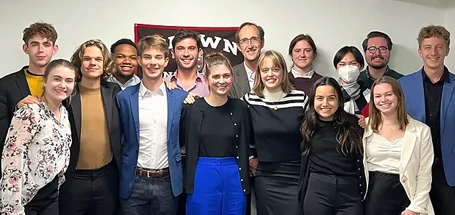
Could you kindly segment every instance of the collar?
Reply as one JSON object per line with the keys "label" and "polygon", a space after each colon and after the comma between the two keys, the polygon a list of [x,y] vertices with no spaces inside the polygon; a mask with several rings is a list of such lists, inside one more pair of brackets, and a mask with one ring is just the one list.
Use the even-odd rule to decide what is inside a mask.
{"label": "collar", "polygon": [[254,79],[254,72],[250,69],[248,67],[244,61],[243,65],[244,63],[244,67],[246,71],[247,75],[249,79]]}
{"label": "collar", "polygon": [[[445,66],[444,65],[444,70],[443,74],[438,82],[445,81],[443,82],[450,83],[450,80],[448,68]],[[422,66],[422,77],[425,82],[426,80],[431,82],[425,72],[424,68]]]}
{"label": "collar", "polygon": [[[369,70],[369,66],[367,66],[366,69],[366,75],[368,79],[375,81],[376,79],[371,76]],[[389,66],[387,64],[386,69],[383,75],[383,76],[387,76],[385,75],[388,74],[390,70]]]}
{"label": "collar", "polygon": [[146,88],[142,81],[140,82],[139,93],[142,97],[143,96],[150,94],[155,95],[161,95],[161,96],[165,95],[166,89],[164,80],[163,80],[160,86],[153,92]]}
{"label": "collar", "polygon": [[117,84],[124,86],[122,85],[126,85],[132,82],[139,82],[141,81],[139,77],[138,76],[134,74],[130,79],[125,82],[125,84],[123,84],[119,81],[118,81],[114,75],[110,75],[107,80],[107,81],[112,82],[119,83]]}
{"label": "collar", "polygon": [[304,78],[311,79],[313,76],[315,72],[314,69],[310,70],[309,72],[304,75],[302,75],[298,72],[295,69],[294,71],[294,67],[291,68],[291,73],[294,77],[295,78]]}
{"label": "collar", "polygon": [[[197,72],[197,74],[195,82],[205,82],[205,78],[203,74],[199,72]],[[178,70],[177,70],[171,75],[169,80],[172,82],[178,81],[177,80],[177,78]]]}

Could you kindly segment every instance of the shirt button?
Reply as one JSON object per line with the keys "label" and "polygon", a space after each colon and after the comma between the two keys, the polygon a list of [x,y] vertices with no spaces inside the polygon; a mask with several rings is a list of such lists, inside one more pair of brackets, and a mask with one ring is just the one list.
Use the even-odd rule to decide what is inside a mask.
{"label": "shirt button", "polygon": [[235,126],[238,124],[234,123],[234,127]]}
{"label": "shirt button", "polygon": [[243,178],[242,177],[241,182],[243,182]]}
{"label": "shirt button", "polygon": [[246,192],[246,189],[243,189],[243,192]]}
{"label": "shirt button", "polygon": [[240,137],[238,136],[240,135],[236,135],[236,138]]}
{"label": "shirt button", "polygon": [[231,117],[233,114],[234,113],[230,113]]}
{"label": "shirt button", "polygon": [[238,148],[238,146],[235,147]]}
{"label": "shirt button", "polygon": [[239,156],[235,157],[238,159],[239,159]]}
{"label": "shirt button", "polygon": [[241,170],[241,168],[238,169]]}

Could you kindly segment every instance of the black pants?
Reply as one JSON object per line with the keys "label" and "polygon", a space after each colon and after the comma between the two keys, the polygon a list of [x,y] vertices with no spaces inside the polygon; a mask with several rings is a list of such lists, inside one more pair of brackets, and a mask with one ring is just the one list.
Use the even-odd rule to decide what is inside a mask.
{"label": "black pants", "polygon": [[455,214],[455,187],[450,187],[447,183],[442,163],[440,159],[436,159],[432,169],[432,187],[430,192],[430,196],[434,209],[436,215],[446,215],[451,214],[449,215]]}
{"label": "black pants", "polygon": [[54,180],[39,190],[37,194],[33,198],[30,202],[25,205],[25,215],[59,215],[58,194],[58,177],[55,177]]}
{"label": "black pants", "polygon": [[119,183],[118,179],[119,177],[118,168],[114,160],[107,165],[97,170],[76,170],[72,178],[71,184],[69,188],[69,192],[66,200],[67,204],[61,209],[61,213],[65,215],[111,215],[116,214],[120,210],[119,205],[119,195],[118,191]]}
{"label": "black pants", "polygon": [[399,180],[399,175],[395,174],[390,174],[378,172],[369,172],[369,184],[366,201],[365,202],[365,214],[370,215],[399,215],[409,206],[410,202],[408,198],[404,189]]}
{"label": "black pants", "polygon": [[307,190],[304,199],[303,211],[305,215],[362,215],[363,213],[362,196],[359,191],[359,182],[357,177],[343,177],[330,175],[326,175],[314,173],[310,173]]}

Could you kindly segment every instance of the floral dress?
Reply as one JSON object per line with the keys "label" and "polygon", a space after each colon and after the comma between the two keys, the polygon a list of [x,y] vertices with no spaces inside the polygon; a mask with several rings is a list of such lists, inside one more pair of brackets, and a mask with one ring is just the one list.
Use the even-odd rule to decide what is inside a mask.
{"label": "floral dress", "polygon": [[59,121],[51,110],[50,112],[45,102],[27,105],[22,107],[15,112],[9,128],[1,159],[1,169],[0,190],[1,201],[0,202],[0,214],[24,214],[24,206],[31,201],[38,191],[57,177],[59,188],[65,180],[64,175],[68,167],[70,156],[70,147],[72,142],[71,135],[71,130],[67,110],[61,105],[60,110],[61,116]]}

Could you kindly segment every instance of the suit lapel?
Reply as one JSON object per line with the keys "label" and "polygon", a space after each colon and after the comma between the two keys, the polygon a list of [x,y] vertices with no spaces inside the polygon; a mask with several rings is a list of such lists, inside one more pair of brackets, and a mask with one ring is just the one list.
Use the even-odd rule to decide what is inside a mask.
{"label": "suit lapel", "polygon": [[441,120],[441,128],[445,128],[445,121],[447,112],[450,105],[449,105],[453,96],[453,94],[455,87],[455,76],[449,73],[450,82],[445,82],[443,88],[442,96],[441,101],[441,110],[440,108],[441,114],[440,118]]}
{"label": "suit lapel", "polygon": [[28,83],[25,76],[25,72],[23,68],[21,71],[16,74],[16,84],[23,98],[24,98],[29,95],[31,95],[30,89],[29,88]]}
{"label": "suit lapel", "polygon": [[136,134],[138,142],[139,142],[140,139],[139,134],[140,136],[139,119],[139,108],[138,104],[139,100],[139,86],[135,86],[137,89],[129,96],[129,100],[131,109],[131,113],[133,117],[134,126],[136,131]]}
{"label": "suit lapel", "polygon": [[423,82],[422,74],[422,70],[419,71],[421,72],[416,73],[415,79],[417,79],[412,83],[419,83],[412,86],[411,85],[412,92],[411,92],[413,96],[409,96],[411,97],[408,99],[412,99],[412,100],[411,104],[416,106],[414,108],[416,109],[415,113],[419,115],[412,116],[415,118],[415,119],[425,123],[426,121],[425,99],[425,98]]}
{"label": "suit lapel", "polygon": [[[236,75],[239,81],[236,83],[238,83],[238,87],[240,88],[242,92],[250,92],[249,80],[247,74],[244,63],[243,63],[239,65],[239,72],[236,73]],[[241,96],[243,96],[242,94]]]}
{"label": "suit lapel", "polygon": [[[173,92],[166,87],[165,86],[167,98],[167,110],[168,114],[167,123],[167,134],[168,140],[171,135],[170,131],[171,131],[174,114],[174,109],[175,105],[174,102],[175,102],[173,98]],[[168,145],[169,143],[169,141],[168,141]]]}
{"label": "suit lapel", "polygon": [[405,168],[406,169],[412,155],[415,145],[417,138],[415,131],[416,131],[415,124],[412,118],[407,118],[410,119],[409,123],[406,128],[404,137],[403,142],[402,150],[401,152],[400,167],[399,167],[401,175],[405,172]]}
{"label": "suit lapel", "polygon": [[76,87],[76,92],[74,96],[72,97],[70,105],[72,110],[75,124],[77,133],[77,136],[80,140],[81,128],[81,99],[79,91],[77,85]]}
{"label": "suit lapel", "polygon": [[111,126],[112,114],[112,110],[113,100],[111,96],[112,93],[111,90],[102,85],[101,86],[101,93],[104,105],[104,107],[106,119],[108,131],[110,134]]}

